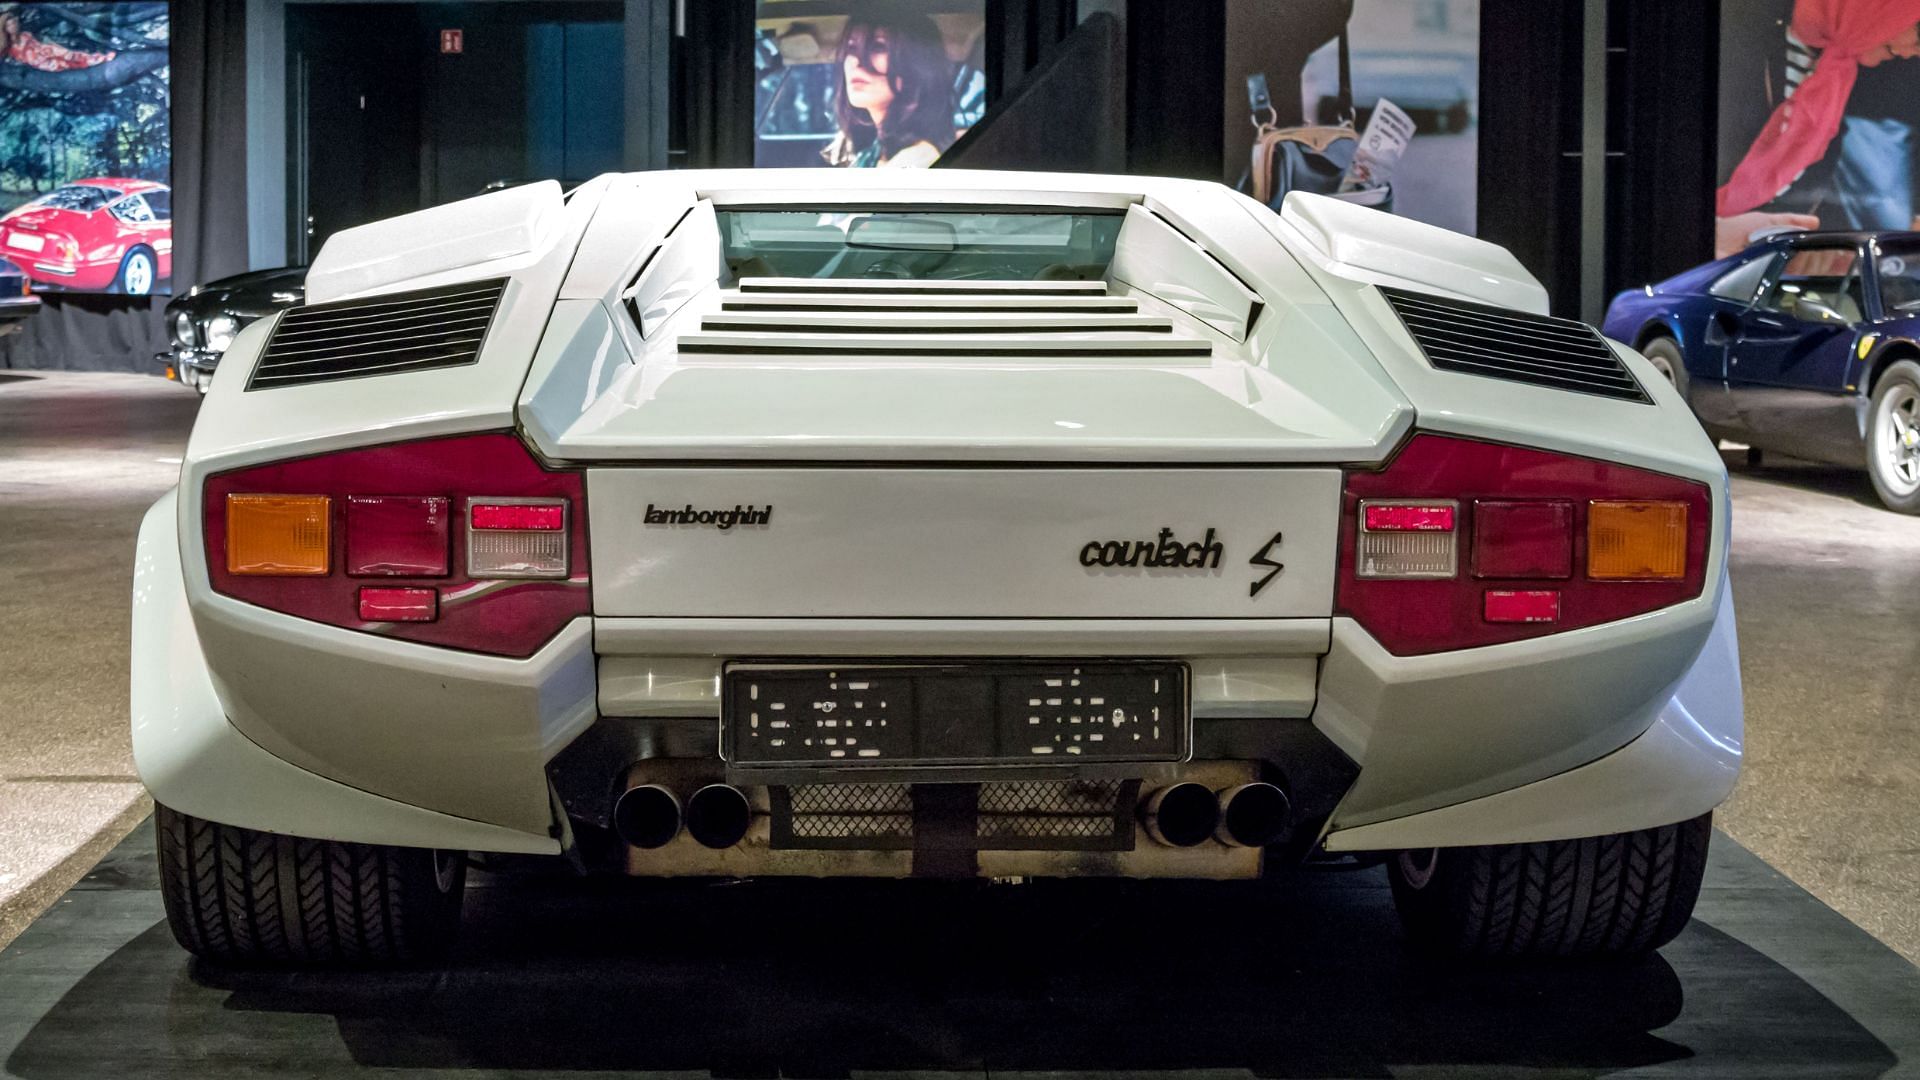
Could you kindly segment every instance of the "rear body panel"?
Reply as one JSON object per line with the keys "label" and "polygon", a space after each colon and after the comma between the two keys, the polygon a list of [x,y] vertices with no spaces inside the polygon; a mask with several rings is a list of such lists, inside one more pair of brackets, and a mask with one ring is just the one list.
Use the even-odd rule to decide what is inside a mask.
{"label": "rear body panel", "polygon": [[[1331,609],[1339,472],[1331,469],[921,469],[849,467],[772,469],[598,468],[588,471],[596,615],[625,617],[1206,618],[1326,617]],[[1277,575],[1256,557],[1285,565]]]}

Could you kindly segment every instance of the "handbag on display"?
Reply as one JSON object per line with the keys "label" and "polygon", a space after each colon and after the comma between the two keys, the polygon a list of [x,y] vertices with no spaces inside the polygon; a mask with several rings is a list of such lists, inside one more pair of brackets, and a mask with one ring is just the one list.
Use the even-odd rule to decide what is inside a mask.
{"label": "handbag on display", "polygon": [[1247,83],[1251,121],[1256,129],[1247,179],[1240,190],[1278,212],[1288,192],[1300,190],[1392,211],[1391,184],[1346,191],[1339,190],[1359,147],[1350,75],[1347,35],[1344,26],[1338,36],[1338,123],[1280,127],[1265,73],[1249,74]]}

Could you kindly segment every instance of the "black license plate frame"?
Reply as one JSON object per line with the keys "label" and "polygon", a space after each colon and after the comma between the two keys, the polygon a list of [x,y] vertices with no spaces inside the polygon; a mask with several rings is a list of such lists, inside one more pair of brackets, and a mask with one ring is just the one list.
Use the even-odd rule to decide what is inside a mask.
{"label": "black license plate frame", "polygon": [[1168,660],[935,660],[779,661],[735,660],[722,669],[720,739],[722,758],[734,769],[868,769],[953,766],[1067,767],[1127,763],[1164,763],[1186,761],[1191,753],[1190,669],[1186,663]]}

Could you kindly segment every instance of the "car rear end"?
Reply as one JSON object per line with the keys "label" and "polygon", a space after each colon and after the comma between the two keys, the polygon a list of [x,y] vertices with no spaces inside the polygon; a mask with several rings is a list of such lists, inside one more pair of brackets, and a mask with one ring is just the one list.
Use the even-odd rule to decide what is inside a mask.
{"label": "car rear end", "polygon": [[[1692,821],[1719,799],[1724,762],[1684,727],[1724,732],[1732,611],[1724,602],[1724,477],[1631,358],[1575,323],[1332,275],[1263,211],[1194,184],[1128,192],[1055,178],[1016,209],[948,191],[914,206],[856,191],[823,204],[815,192],[724,173],[706,180],[617,178],[565,213],[579,248],[530,254],[525,266],[331,300],[322,264],[311,303],[240,335],[249,379],[215,386],[179,500],[178,578],[153,581],[188,598],[190,647],[222,718],[200,740],[289,785],[280,799],[210,789],[207,758],[135,729],[143,778],[181,818],[387,848],[570,852],[590,865],[647,877],[1257,877],[1320,853],[1570,841]],[[402,389],[443,406],[394,426],[364,422]],[[364,335],[423,344],[369,365]],[[136,663],[136,697],[178,703],[181,686],[146,686]],[[1565,359],[1545,368],[1504,361],[1545,349]]]}

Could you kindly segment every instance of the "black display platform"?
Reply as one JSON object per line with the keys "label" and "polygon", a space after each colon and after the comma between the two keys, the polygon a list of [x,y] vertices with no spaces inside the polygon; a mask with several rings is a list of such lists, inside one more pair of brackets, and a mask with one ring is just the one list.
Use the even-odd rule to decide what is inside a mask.
{"label": "black display platform", "polygon": [[1424,965],[1404,951],[1381,872],[1307,873],[1278,886],[1078,885],[870,887],[828,883],[705,885],[478,877],[471,890],[464,946],[445,972],[249,974],[192,963],[167,934],[152,865],[152,826],[143,825],[0,956],[0,1075],[27,1080],[116,1077],[461,1077],[634,1075],[839,1077],[909,1072],[1300,1077],[1889,1077],[1920,1073],[1920,971],[1719,834],[1697,920],[1659,956],[1625,964],[1452,970]]}

